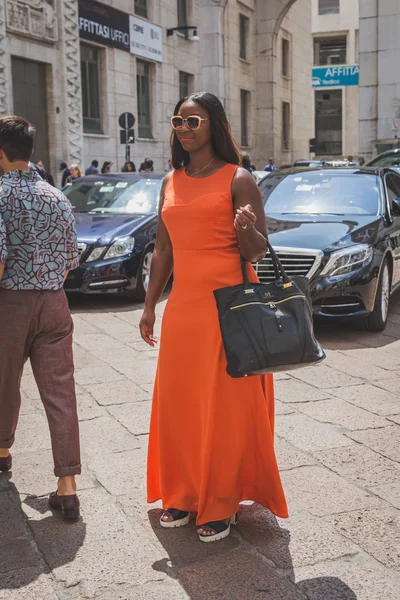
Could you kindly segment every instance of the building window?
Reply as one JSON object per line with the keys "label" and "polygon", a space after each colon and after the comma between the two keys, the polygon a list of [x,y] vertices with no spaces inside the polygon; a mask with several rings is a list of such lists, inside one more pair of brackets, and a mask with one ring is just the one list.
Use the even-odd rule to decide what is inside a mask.
{"label": "building window", "polygon": [[137,71],[137,95],[138,131],[138,136],[141,138],[152,138],[151,127],[151,116],[150,112],[151,108],[150,101],[150,89],[151,85],[150,78],[150,71],[151,67],[149,63],[139,60],[136,61]]}
{"label": "building window", "polygon": [[98,134],[102,133],[100,106],[100,54],[101,50],[91,46],[81,44],[80,50],[81,60],[81,77],[82,101],[83,129],[84,133],[93,133]]}
{"label": "building window", "polygon": [[318,5],[318,11],[319,15],[335,14],[339,14],[340,10],[340,0],[318,0],[319,4]]}
{"label": "building window", "polygon": [[148,18],[147,5],[147,0],[135,0],[134,3],[134,10],[135,14],[141,17]]}
{"label": "building window", "polygon": [[290,77],[290,43],[288,39],[282,38],[282,75],[287,78]]}
{"label": "building window", "polygon": [[290,103],[284,101],[282,104],[282,150],[287,151],[290,149]]}
{"label": "building window", "polygon": [[182,71],[179,71],[179,98],[181,99],[188,96],[192,91],[193,87],[193,82],[194,78],[193,75]]}
{"label": "building window", "polygon": [[331,65],[346,64],[347,56],[347,40],[346,36],[342,36],[338,37],[334,37],[314,38],[314,65]]}
{"label": "building window", "polygon": [[177,0],[177,6],[178,26],[184,26],[188,25],[188,15],[187,4],[187,0]]}
{"label": "building window", "polygon": [[316,155],[342,155],[342,90],[331,90],[329,91],[315,91],[315,109]]}
{"label": "building window", "polygon": [[250,99],[250,92],[244,90],[240,90],[241,110],[241,146],[249,146],[249,132],[248,123],[249,119]]}
{"label": "building window", "polygon": [[248,48],[249,26],[250,22],[249,18],[244,15],[240,14],[239,17],[239,28],[240,50],[240,58],[247,60],[248,58]]}

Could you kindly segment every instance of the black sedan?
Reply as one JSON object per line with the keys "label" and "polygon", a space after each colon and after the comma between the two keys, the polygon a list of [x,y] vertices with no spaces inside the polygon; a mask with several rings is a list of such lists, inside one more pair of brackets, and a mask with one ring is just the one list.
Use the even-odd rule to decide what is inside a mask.
{"label": "black sedan", "polygon": [[69,273],[65,283],[65,289],[70,292],[97,293],[128,291],[136,300],[143,300],[147,290],[158,219],[157,215],[159,195],[164,174],[142,173],[122,173],[118,174],[96,175],[83,177],[68,185],[63,191],[72,204],[76,220],[79,250],[81,254],[79,267]]}
{"label": "black sedan", "polygon": [[[310,280],[314,314],[327,319],[359,319],[368,330],[375,331],[384,330],[387,321],[390,296],[400,284],[400,175],[392,169],[335,169],[324,168],[320,169],[295,169],[282,173],[273,173],[259,184],[264,203],[270,240],[289,275],[306,275]],[[272,264],[267,257],[256,265],[260,279],[266,281],[273,278]]]}

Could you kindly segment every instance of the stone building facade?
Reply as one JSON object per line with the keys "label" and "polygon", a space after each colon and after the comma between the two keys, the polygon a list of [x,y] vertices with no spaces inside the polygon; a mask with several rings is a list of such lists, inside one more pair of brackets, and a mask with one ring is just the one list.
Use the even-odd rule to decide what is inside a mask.
{"label": "stone building facade", "polygon": [[399,69],[400,43],[400,3],[396,0],[371,0],[360,3],[360,98],[359,121],[360,150],[367,158],[394,147],[400,147],[399,141],[400,131],[400,73]]}
{"label": "stone building facade", "polygon": [[[136,142],[130,146],[131,159],[138,165],[146,157],[153,158],[155,170],[166,170],[169,155],[170,117],[179,98],[185,93],[197,90],[208,90],[218,95],[225,104],[234,134],[243,152],[248,152],[259,169],[263,167],[269,156],[275,156],[278,163],[290,163],[296,158],[308,156],[309,139],[312,135],[311,90],[309,83],[312,59],[311,14],[310,0],[152,0],[113,0],[103,4],[93,0],[0,0],[0,114],[19,113],[34,122],[38,132],[34,159],[42,159],[55,173],[60,161],[75,162],[86,168],[92,159],[114,161],[113,171],[119,170],[125,159],[125,151],[118,119],[123,112],[132,112],[136,120],[132,129]],[[192,26],[192,29],[173,30],[179,26]]]}
{"label": "stone building facade", "polygon": [[359,66],[359,3],[355,1],[331,0],[312,0],[312,28],[314,49],[313,88],[313,101],[315,120],[316,155],[337,158],[350,155],[357,156],[359,151],[358,136]]}

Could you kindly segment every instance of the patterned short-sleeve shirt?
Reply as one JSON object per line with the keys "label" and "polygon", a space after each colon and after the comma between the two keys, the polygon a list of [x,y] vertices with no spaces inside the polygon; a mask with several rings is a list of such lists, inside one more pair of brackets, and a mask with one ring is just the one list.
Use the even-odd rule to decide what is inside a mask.
{"label": "patterned short-sleeve shirt", "polygon": [[79,263],[79,255],[76,238],[75,221],[70,203],[63,193],[42,180],[36,172],[13,170],[0,177],[0,262],[5,265],[4,272],[0,282],[0,287],[13,290],[31,289],[40,290],[59,290],[63,285],[65,272],[77,267]]}

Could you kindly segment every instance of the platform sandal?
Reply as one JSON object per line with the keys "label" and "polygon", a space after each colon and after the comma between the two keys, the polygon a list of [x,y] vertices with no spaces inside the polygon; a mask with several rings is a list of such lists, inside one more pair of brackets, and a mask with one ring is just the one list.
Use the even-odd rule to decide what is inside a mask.
{"label": "platform sandal", "polygon": [[226,523],[222,520],[220,521],[210,522],[205,524],[199,527],[206,527],[215,531],[216,533],[213,535],[208,535],[198,534],[200,541],[207,543],[221,540],[230,535],[231,525],[236,525],[238,522],[238,513],[237,513],[229,519],[228,523]]}
{"label": "platform sandal", "polygon": [[163,512],[163,517],[167,513],[169,513],[173,519],[172,521],[164,521],[161,516],[160,521],[160,525],[164,528],[175,528],[182,527],[188,524],[190,520],[190,513],[173,508],[169,508]]}

